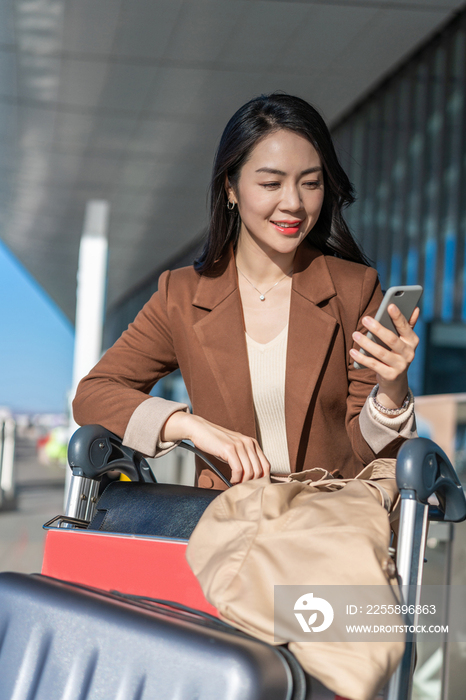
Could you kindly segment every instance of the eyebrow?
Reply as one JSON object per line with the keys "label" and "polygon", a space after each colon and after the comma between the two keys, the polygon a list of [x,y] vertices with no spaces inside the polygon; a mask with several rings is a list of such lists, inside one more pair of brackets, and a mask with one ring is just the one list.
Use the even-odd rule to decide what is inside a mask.
{"label": "eyebrow", "polygon": [[[258,173],[264,173],[275,174],[283,176],[287,176],[285,172],[280,170],[266,167],[262,167],[255,171]],[[301,172],[300,176],[317,172],[322,171],[322,166],[316,166],[305,170]]]}

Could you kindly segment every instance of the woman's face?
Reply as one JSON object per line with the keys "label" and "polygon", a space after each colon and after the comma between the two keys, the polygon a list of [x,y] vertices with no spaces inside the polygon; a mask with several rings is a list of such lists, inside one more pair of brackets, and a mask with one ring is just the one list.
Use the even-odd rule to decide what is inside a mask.
{"label": "woman's face", "polygon": [[240,240],[249,237],[268,254],[293,252],[317,222],[324,198],[323,172],[320,158],[312,144],[306,138],[287,130],[280,130],[267,135],[254,147],[249,158],[242,168],[236,189],[228,187],[229,200],[237,202],[241,219]]}

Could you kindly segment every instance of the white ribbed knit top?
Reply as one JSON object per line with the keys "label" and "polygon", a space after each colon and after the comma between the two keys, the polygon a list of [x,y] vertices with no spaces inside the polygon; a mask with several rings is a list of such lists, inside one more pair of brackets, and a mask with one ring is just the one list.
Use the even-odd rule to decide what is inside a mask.
{"label": "white ribbed knit top", "polygon": [[290,468],[285,422],[285,382],[288,323],[283,330],[272,340],[266,344],[259,343],[246,335],[250,371],[254,406],[258,431],[259,442],[265,455],[271,464],[271,473],[290,474]]}

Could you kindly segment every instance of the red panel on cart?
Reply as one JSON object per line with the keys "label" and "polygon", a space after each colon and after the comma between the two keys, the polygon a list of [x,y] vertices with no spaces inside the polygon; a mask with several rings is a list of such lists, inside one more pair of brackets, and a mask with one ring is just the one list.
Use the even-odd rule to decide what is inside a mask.
{"label": "red panel on cart", "polygon": [[205,598],[198,582],[188,565],[185,556],[187,542],[161,540],[141,537],[129,537],[62,529],[47,531],[42,574],[67,581],[95,587],[109,591],[113,590],[121,592],[173,601],[207,612],[218,617],[217,611]]}

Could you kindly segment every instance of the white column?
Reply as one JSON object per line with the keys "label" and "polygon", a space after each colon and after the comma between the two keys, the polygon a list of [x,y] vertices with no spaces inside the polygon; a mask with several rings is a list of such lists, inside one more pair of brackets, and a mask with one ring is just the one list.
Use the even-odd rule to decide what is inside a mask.
{"label": "white column", "polygon": [[[104,200],[91,200],[87,203],[82,237],[80,245],[77,281],[77,296],[74,353],[72,388],[70,402],[74,397],[79,381],[90,371],[100,358],[102,346],[102,333],[105,303],[108,246],[107,235],[109,212],[109,203]],[[66,469],[65,506],[72,471]],[[70,410],[70,437],[77,428]]]}
{"label": "white column", "polygon": [[5,500],[12,500],[14,497],[14,464],[15,442],[15,429],[16,425],[14,419],[10,417],[4,420],[3,443],[3,447],[2,460],[0,474],[0,489]]}

